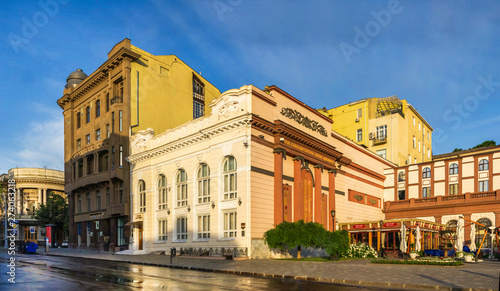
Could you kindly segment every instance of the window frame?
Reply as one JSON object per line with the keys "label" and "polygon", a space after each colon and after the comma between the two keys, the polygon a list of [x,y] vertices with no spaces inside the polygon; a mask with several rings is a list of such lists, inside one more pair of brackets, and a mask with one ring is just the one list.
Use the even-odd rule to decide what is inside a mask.
{"label": "window frame", "polygon": [[98,100],[100,99],[96,100],[96,109],[95,114],[96,118],[100,117],[101,114],[100,109],[100,100]]}
{"label": "window frame", "polygon": [[450,163],[449,170],[449,175],[454,175],[459,174],[459,168],[457,163],[452,163],[451,165]]}
{"label": "window frame", "polygon": [[432,197],[431,188],[430,186],[426,187],[423,187],[422,190],[422,198],[428,198]]}
{"label": "window frame", "polygon": [[158,242],[166,242],[168,239],[168,220],[165,218],[160,218],[157,220],[158,224],[157,233],[157,237],[156,237]]}
{"label": "window frame", "polygon": [[167,179],[165,175],[161,174],[158,177],[157,188],[158,206],[158,210],[166,210],[168,207],[168,194]]}
{"label": "window frame", "polygon": [[187,172],[183,169],[179,169],[176,176],[176,195],[177,199],[176,203],[177,207],[181,207],[188,206],[188,185],[187,181],[188,179]]}
{"label": "window frame", "polygon": [[451,195],[457,195],[458,193],[458,183],[452,183],[454,184],[449,184],[449,189],[447,190],[449,190],[448,194]]}
{"label": "window frame", "polygon": [[387,125],[376,126],[376,135],[377,139],[383,139],[387,137]]}
{"label": "window frame", "polygon": [[[207,203],[211,202],[210,201],[210,169],[208,165],[209,164],[203,163],[199,165],[197,176],[198,194],[198,204]],[[206,169],[206,171],[203,170]]]}
{"label": "window frame", "polygon": [[[238,197],[237,192],[237,160],[232,156],[226,156],[223,161],[223,172],[222,170],[223,176],[223,200],[235,199]],[[234,168],[230,168],[231,166],[230,161],[233,160],[233,164]]]}
{"label": "window frame", "polygon": [[188,238],[188,218],[186,217],[178,217],[176,220],[176,240],[179,241],[186,241]]}
{"label": "window frame", "polygon": [[481,192],[488,192],[489,190],[489,180],[481,180],[480,182],[479,180],[478,187],[478,191]]}
{"label": "window frame", "polygon": [[[229,210],[224,212],[223,213],[223,238],[226,239],[235,239],[237,236],[237,231],[238,233],[237,226],[237,211],[235,210]],[[231,228],[233,224],[234,224],[234,228]]]}
{"label": "window frame", "polygon": [[357,129],[356,132],[356,142],[362,142],[363,140],[363,134],[362,129]]}
{"label": "window frame", "polygon": [[85,110],[87,111],[85,111],[86,117],[86,123],[87,125],[90,121],[90,106],[87,106]]}
{"label": "window frame", "polygon": [[432,178],[431,177],[431,171],[430,167],[425,167],[422,171],[422,179]]}
{"label": "window frame", "polygon": [[482,159],[481,159],[478,164],[478,170],[481,171],[489,170],[489,163],[488,159],[484,159],[486,158]]}
{"label": "window frame", "polygon": [[204,214],[199,214],[197,217],[197,240],[206,240],[210,239],[210,214],[206,213],[202,213]]}
{"label": "window frame", "polygon": [[145,213],[147,208],[146,199],[146,185],[144,180],[139,180],[138,184],[137,188],[138,186],[139,209],[139,213]]}

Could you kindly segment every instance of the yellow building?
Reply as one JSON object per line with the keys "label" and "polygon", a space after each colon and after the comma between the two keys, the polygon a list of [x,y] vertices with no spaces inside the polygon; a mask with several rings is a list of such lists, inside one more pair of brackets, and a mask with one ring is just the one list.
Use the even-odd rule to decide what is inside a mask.
{"label": "yellow building", "polygon": [[358,144],[399,165],[412,164],[430,161],[432,157],[432,133],[433,129],[429,124],[407,100],[402,100],[395,96],[383,98],[367,98],[328,110],[326,108],[317,110],[333,120],[332,129],[352,140]]}
{"label": "yellow building", "polygon": [[80,68],[70,74],[62,96],[57,102],[64,111],[65,161],[65,189],[69,202],[70,246],[84,248],[106,250],[124,249],[128,247],[128,237],[126,224],[130,221],[130,207],[129,166],[125,159],[129,154],[129,137],[138,131],[152,127],[161,132],[211,113],[207,105],[219,95],[220,91],[174,55],[153,55],[132,45],[129,39],[125,39],[113,47],[108,54],[108,59],[88,77]]}

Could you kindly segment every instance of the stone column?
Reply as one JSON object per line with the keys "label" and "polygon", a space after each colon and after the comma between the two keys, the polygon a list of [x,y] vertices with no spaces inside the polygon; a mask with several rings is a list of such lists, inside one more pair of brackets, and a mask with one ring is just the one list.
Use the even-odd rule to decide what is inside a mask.
{"label": "stone column", "polygon": [[274,156],[274,224],[277,225],[284,220],[283,189],[283,160],[286,156],[285,150],[281,148],[277,148],[273,150]]}
{"label": "stone column", "polygon": [[294,211],[293,216],[293,221],[297,221],[304,218],[303,213],[303,209],[304,209],[303,205],[304,201],[303,196],[303,184],[302,169],[302,165],[304,161],[303,157],[297,156],[293,159],[294,163],[294,180],[293,201],[294,205],[293,206]]}
{"label": "stone column", "polygon": [[329,222],[330,227],[329,228],[330,232],[335,230],[335,221],[337,218],[332,219],[331,214],[331,210],[336,210],[335,201],[335,177],[337,173],[337,169],[333,169],[328,171],[329,183],[329,210],[327,214],[327,215]]}
{"label": "stone column", "polygon": [[326,222],[322,221],[321,195],[322,191],[321,186],[322,188],[322,181],[321,177],[324,167],[323,165],[319,164],[318,164],[314,166],[315,171],[315,175],[314,183],[315,181],[314,190],[314,197],[313,201],[314,205],[314,216],[313,221],[322,224],[326,227]]}

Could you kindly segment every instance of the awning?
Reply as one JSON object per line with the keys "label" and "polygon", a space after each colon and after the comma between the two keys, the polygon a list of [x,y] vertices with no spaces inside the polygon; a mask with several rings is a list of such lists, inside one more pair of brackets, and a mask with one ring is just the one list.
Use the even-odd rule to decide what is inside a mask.
{"label": "awning", "polygon": [[141,226],[142,228],[143,222],[144,221],[132,221],[127,223],[126,222],[125,226]]}

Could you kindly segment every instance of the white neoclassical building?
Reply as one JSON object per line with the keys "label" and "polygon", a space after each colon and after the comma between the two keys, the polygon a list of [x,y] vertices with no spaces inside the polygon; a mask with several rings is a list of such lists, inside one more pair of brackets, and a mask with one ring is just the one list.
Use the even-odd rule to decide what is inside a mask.
{"label": "white neoclassical building", "polygon": [[340,222],[363,220],[377,220],[382,219],[383,169],[395,165],[330,130],[332,121],[274,85],[264,91],[252,86],[244,86],[225,92],[210,104],[211,114],[158,134],[152,129],[141,131],[131,137],[131,155],[127,158],[131,166],[131,211],[134,219],[127,224],[133,229],[129,249],[149,252],[166,251],[175,246],[178,253],[215,256],[231,254],[235,256],[258,258],[266,257],[269,251],[262,241],[264,232],[282,221],[314,221],[331,230],[335,227],[330,211],[336,210],[335,221]]}

